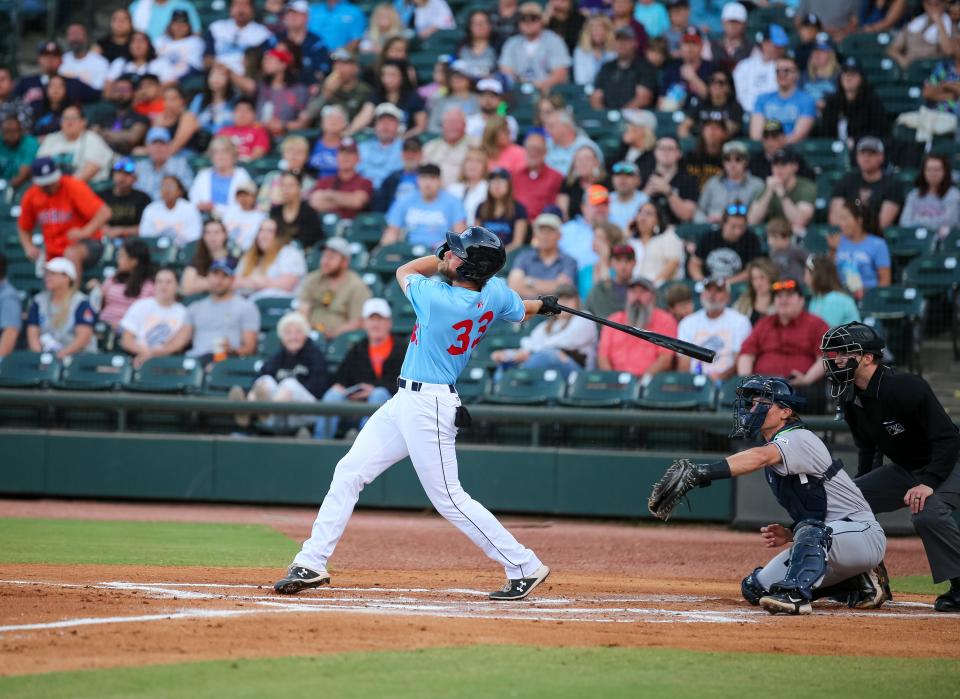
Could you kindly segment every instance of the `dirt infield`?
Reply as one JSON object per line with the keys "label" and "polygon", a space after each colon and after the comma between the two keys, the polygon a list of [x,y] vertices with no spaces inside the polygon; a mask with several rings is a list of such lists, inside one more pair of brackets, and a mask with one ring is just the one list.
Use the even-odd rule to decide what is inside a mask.
{"label": "dirt infield", "polygon": [[[696,526],[645,526],[508,517],[506,524],[554,568],[549,581],[527,602],[494,604],[485,593],[502,585],[502,574],[442,519],[427,514],[360,512],[352,519],[332,565],[333,586],[291,598],[273,595],[270,585],[280,571],[272,569],[223,569],[126,566],[0,565],[0,675],[221,658],[297,655],[356,650],[403,649],[483,643],[511,643],[564,646],[620,645],[756,652],[934,657],[959,657],[960,618],[933,613],[929,598],[901,595],[892,606],[870,613],[823,605],[812,618],[771,617],[739,599],[739,578],[770,556],[754,535]],[[313,509],[86,503],[43,501],[0,501],[0,516],[266,523],[299,541],[309,532]],[[891,539],[887,564],[894,575],[926,574],[926,563],[917,539]]]}

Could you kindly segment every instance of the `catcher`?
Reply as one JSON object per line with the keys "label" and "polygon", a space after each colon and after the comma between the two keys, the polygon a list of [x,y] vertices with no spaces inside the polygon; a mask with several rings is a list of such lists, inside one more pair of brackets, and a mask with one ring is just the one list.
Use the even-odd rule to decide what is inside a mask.
{"label": "catcher", "polygon": [[886,535],[856,485],[815,434],[807,430],[796,413],[804,401],[783,378],[747,376],[738,387],[734,410],[734,437],[764,436],[765,445],[743,451],[711,464],[694,464],[687,460],[676,460],[654,487],[648,502],[651,513],[665,521],[681,498],[694,487],[705,487],[715,480],[740,476],[762,468],[775,497],[795,521],[792,530],[774,523],[760,529],[766,545],[772,548],[792,544],[763,567],[756,569],[741,582],[743,598],[773,614],[811,614],[811,600],[823,596],[856,593],[848,599],[851,607],[878,607],[886,600],[886,580],[875,570],[884,558]]}

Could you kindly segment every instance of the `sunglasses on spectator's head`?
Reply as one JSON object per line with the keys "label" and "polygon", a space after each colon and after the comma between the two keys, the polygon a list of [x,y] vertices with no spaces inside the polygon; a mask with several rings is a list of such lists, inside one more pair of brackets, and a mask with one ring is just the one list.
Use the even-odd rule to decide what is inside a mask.
{"label": "sunglasses on spectator's head", "polygon": [[112,169],[115,173],[121,171],[126,173],[131,174],[135,172],[135,164],[131,161],[125,161],[121,160],[114,164]]}
{"label": "sunglasses on spectator's head", "polygon": [[612,168],[612,174],[627,174],[632,175],[636,174],[636,168],[633,164],[627,163],[616,163]]}
{"label": "sunglasses on spectator's head", "polygon": [[795,280],[789,279],[787,280],[777,281],[772,284],[772,291],[775,293],[782,291],[798,291],[798,284]]}
{"label": "sunglasses on spectator's head", "polygon": [[740,216],[747,216],[748,207],[744,204],[740,204],[731,204],[726,207],[726,214],[729,216],[737,215]]}

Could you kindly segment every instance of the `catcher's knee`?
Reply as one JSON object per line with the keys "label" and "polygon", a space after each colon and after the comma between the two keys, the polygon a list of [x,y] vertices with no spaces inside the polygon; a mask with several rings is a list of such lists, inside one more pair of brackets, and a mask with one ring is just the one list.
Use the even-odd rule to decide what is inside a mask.
{"label": "catcher's knee", "polygon": [[741,582],[741,592],[744,599],[753,606],[758,606],[761,598],[768,593],[761,583],[757,580],[757,573],[762,570],[762,567],[756,567],[752,573],[744,578]]}
{"label": "catcher's knee", "polygon": [[827,555],[832,543],[832,530],[822,520],[806,519],[798,523],[794,531],[794,540],[790,553],[789,564],[783,580],[771,586],[771,591],[791,591],[799,593],[808,600],[812,598],[812,590],[825,575],[827,564]]}

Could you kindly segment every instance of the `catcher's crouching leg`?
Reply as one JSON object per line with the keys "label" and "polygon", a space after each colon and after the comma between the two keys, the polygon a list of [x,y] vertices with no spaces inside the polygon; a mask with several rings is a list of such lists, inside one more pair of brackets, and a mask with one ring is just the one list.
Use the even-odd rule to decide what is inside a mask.
{"label": "catcher's crouching leg", "polygon": [[750,604],[758,607],[761,597],[767,594],[767,591],[757,579],[757,573],[763,569],[762,567],[756,567],[752,573],[744,578],[741,582],[741,592],[744,599]]}
{"label": "catcher's crouching leg", "polygon": [[823,521],[809,519],[800,521],[794,531],[794,542],[790,550],[789,564],[784,579],[771,585],[769,594],[761,598],[759,605],[772,614],[809,614],[813,611],[810,604],[813,594],[813,588],[823,579],[827,566],[827,554],[830,548],[832,531]]}

